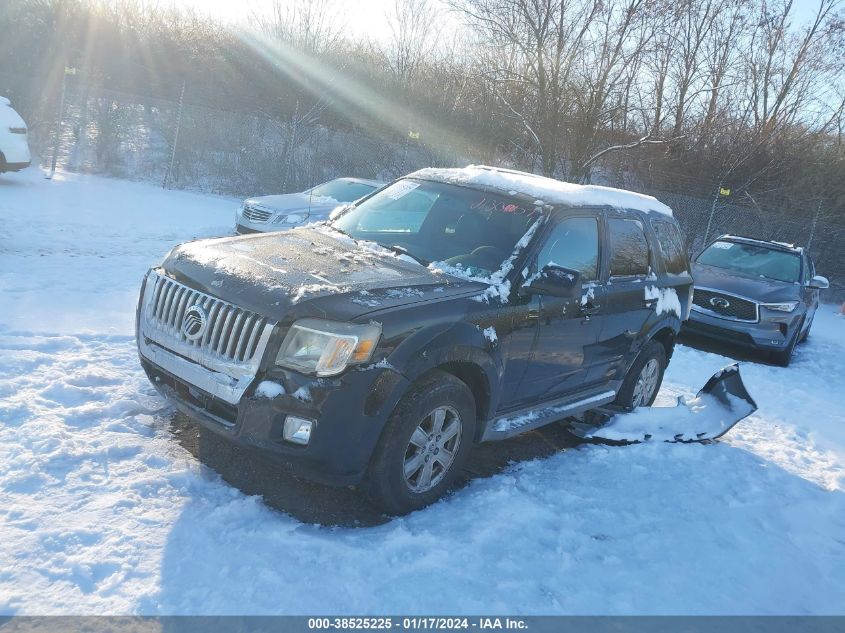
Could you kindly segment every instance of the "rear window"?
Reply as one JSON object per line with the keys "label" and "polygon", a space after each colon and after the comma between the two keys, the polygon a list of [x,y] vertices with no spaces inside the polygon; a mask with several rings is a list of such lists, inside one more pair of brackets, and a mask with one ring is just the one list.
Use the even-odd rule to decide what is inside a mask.
{"label": "rear window", "polygon": [[764,245],[750,244],[720,240],[713,243],[698,256],[697,263],[727,270],[750,276],[762,277],[785,282],[798,282],[800,277],[801,265],[800,257],[797,253],[769,248]]}
{"label": "rear window", "polygon": [[649,259],[648,245],[643,230],[643,225],[639,220],[615,218],[610,218],[608,222],[610,249],[610,277],[618,277],[648,275]]}
{"label": "rear window", "polygon": [[682,237],[678,227],[671,223],[658,220],[652,220],[652,227],[656,235],[665,264],[667,272],[675,274],[679,274],[688,271],[688,260]]}

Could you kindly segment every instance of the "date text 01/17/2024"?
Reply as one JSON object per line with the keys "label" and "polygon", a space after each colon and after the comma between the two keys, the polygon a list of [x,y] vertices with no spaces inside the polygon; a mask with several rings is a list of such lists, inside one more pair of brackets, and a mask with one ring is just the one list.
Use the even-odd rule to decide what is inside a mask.
{"label": "date text 01/17/2024", "polygon": [[313,630],[388,630],[392,629],[409,630],[524,630],[529,627],[524,620],[517,618],[484,617],[476,618],[450,617],[406,617],[402,618],[380,617],[343,617],[339,618],[308,618],[308,629]]}

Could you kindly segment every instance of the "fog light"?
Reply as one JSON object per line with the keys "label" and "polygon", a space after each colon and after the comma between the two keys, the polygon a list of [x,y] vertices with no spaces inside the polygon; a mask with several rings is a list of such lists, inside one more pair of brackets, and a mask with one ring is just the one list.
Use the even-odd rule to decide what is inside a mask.
{"label": "fog light", "polygon": [[287,416],[284,423],[283,436],[284,440],[303,445],[309,444],[313,421],[293,416]]}

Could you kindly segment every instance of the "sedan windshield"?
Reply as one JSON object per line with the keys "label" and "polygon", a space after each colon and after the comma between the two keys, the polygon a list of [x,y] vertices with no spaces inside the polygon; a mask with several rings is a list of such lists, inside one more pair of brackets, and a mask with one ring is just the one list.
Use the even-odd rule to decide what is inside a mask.
{"label": "sedan windshield", "polygon": [[376,187],[370,184],[340,179],[336,179],[317,186],[306,192],[314,196],[329,197],[341,203],[347,203],[352,202],[372,192]]}
{"label": "sedan windshield", "polygon": [[407,179],[403,179],[389,186],[337,218],[331,225],[356,239],[372,241],[398,252],[404,252],[423,263],[436,261],[464,269],[471,276],[488,277],[499,269],[540,214],[532,206],[508,197],[449,184]]}
{"label": "sedan windshield", "polygon": [[701,253],[697,259],[697,263],[733,271],[746,275],[763,277],[785,282],[795,282],[799,280],[801,263],[798,254],[757,245],[719,240],[715,242]]}

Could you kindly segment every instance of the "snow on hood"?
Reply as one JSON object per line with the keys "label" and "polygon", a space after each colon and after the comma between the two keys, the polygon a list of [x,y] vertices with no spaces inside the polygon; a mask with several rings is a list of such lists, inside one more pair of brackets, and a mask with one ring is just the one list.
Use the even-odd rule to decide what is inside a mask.
{"label": "snow on hood", "polygon": [[536,198],[536,204],[564,204],[574,206],[608,206],[616,208],[639,210],[645,212],[656,212],[672,217],[672,209],[651,196],[609,187],[590,185],[579,185],[523,172],[499,169],[492,167],[471,165],[460,169],[428,168],[411,173],[408,177],[466,185],[478,185],[493,188],[512,195],[517,193]]}
{"label": "snow on hood", "polygon": [[21,127],[25,128],[26,124],[22,117],[11,107],[9,100],[3,97],[0,97],[0,127],[7,128],[14,127],[21,128]]}
{"label": "snow on hood", "polygon": [[394,307],[431,298],[441,298],[453,292],[473,292],[472,284],[446,277],[429,270],[407,257],[365,242],[359,242],[326,228],[311,227],[287,231],[190,242],[174,248],[161,265],[167,275],[203,291],[272,318],[277,318],[298,304],[315,300],[332,301],[332,307],[324,306],[327,311],[348,317],[376,309]]}

